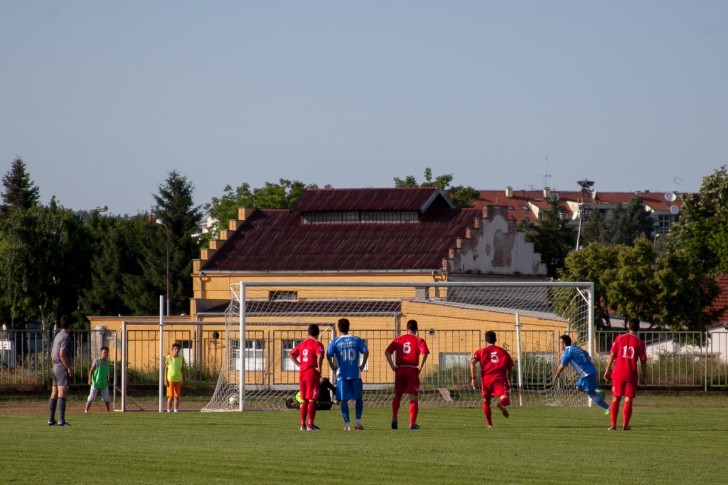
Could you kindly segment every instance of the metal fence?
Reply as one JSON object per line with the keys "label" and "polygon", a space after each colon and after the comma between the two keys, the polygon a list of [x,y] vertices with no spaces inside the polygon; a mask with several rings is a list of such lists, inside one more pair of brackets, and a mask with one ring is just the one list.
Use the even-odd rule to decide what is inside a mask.
{"label": "metal fence", "polygon": [[[670,389],[713,389],[728,388],[728,331],[715,333],[656,331],[640,331],[640,336],[646,345],[648,356],[646,382],[648,387]],[[49,390],[52,382],[52,366],[50,352],[53,339],[53,330],[16,330],[0,332],[0,392]],[[200,326],[192,330],[165,329],[165,354],[173,341],[180,341],[189,372],[185,382],[186,389],[204,391],[213,390],[219,374],[223,351],[219,332]],[[249,376],[262,386],[277,384],[296,386],[298,373],[287,367],[287,345],[300,338],[299,332],[287,336],[283,330],[249,331],[245,344],[244,356]],[[127,343],[128,393],[156,390],[159,383],[159,332],[155,330],[129,330]],[[121,338],[112,332],[101,330],[72,331],[74,375],[71,386],[86,386],[89,368],[103,344],[109,346],[113,372],[112,381],[117,387],[121,358]],[[423,334],[434,354],[430,357],[443,369],[452,367],[452,362],[466,360],[482,342],[481,329],[436,331],[431,335]],[[614,338],[621,332],[597,331],[593,359],[599,371],[601,385],[608,385],[601,378]],[[368,341],[372,355],[383,353],[383,347],[392,337],[391,332],[365,331],[356,333]],[[391,377],[386,367],[377,369],[373,366],[364,373],[365,384],[390,383]],[[558,348],[558,333],[547,332],[541,337],[546,353]],[[499,344],[513,348],[515,338],[508,332],[499,332]],[[544,361],[548,367],[557,363]],[[329,342],[324,334],[324,344]]]}

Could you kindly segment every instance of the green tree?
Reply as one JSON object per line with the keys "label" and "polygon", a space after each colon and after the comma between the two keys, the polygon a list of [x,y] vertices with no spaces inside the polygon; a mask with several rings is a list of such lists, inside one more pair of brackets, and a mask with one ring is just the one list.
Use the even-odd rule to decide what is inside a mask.
{"label": "green tree", "polygon": [[609,215],[605,223],[604,239],[609,243],[614,244],[619,244],[632,245],[637,238],[641,235],[650,238],[654,229],[654,222],[651,215],[646,209],[643,198],[636,194],[625,208],[621,203]]}
{"label": "green tree", "polygon": [[210,203],[205,205],[204,209],[216,223],[211,230],[214,236],[218,233],[220,224],[227,225],[227,220],[237,219],[237,208],[242,207],[252,207],[272,209],[291,209],[296,203],[305,190],[319,188],[314,184],[306,184],[296,180],[280,179],[278,184],[267,182],[263,187],[253,188],[247,183],[242,184],[234,190],[230,185],[225,185],[223,197],[213,197]]}
{"label": "green tree", "polygon": [[635,241],[634,246],[618,245],[617,266],[605,272],[605,276],[610,281],[606,292],[607,300],[616,313],[628,317],[637,317],[644,321],[653,322],[657,309],[656,290],[654,274],[656,259],[651,242],[642,236]]}
{"label": "green tree", "polygon": [[453,174],[444,174],[433,178],[432,171],[429,167],[424,170],[424,182],[418,184],[416,177],[412,175],[407,176],[403,179],[394,177],[395,187],[400,188],[423,187],[438,187],[443,189],[456,207],[465,208],[472,207],[473,202],[479,198],[479,192],[472,187],[458,186],[451,186],[453,178]]}
{"label": "green tree", "polygon": [[609,272],[617,268],[617,264],[620,248],[599,243],[592,243],[578,251],[572,251],[566,256],[564,265],[558,272],[559,278],[568,281],[574,281],[593,282],[594,286],[595,327],[603,328],[610,326],[609,303],[607,296],[607,289],[611,281],[607,276]]}
{"label": "green tree", "polygon": [[560,215],[559,208],[557,202],[552,200],[549,204],[549,209],[544,211],[539,224],[534,224],[524,218],[518,229],[526,231],[526,240],[534,243],[534,248],[541,256],[541,260],[547,267],[548,276],[555,277],[558,271],[563,265],[566,257],[575,245],[576,235],[571,229],[567,228]]}
{"label": "green tree", "polygon": [[175,314],[189,311],[189,300],[192,295],[192,282],[189,276],[192,272],[192,260],[199,257],[200,245],[196,236],[201,218],[201,209],[194,205],[193,198],[194,187],[188,179],[175,171],[171,171],[164,184],[159,186],[159,194],[153,195],[156,203],[153,210],[156,220],[160,221],[162,226],[157,239],[158,243],[150,246],[146,256],[149,266],[165,270],[164,283],[159,290],[166,290],[167,249],[169,252],[169,263],[170,299],[171,312]]}
{"label": "green tree", "polygon": [[4,203],[1,209],[2,215],[6,215],[8,211],[15,209],[26,210],[38,205],[39,201],[39,188],[35,186],[31,179],[24,162],[21,158],[16,158],[12,163],[10,170],[4,175],[3,180],[4,191],[2,195]]}
{"label": "green tree", "polygon": [[27,319],[38,318],[47,326],[51,325],[63,314],[77,314],[80,292],[87,285],[89,276],[88,255],[88,236],[82,222],[72,211],[61,208],[52,200],[49,206],[35,206],[23,211],[17,210],[9,212],[3,224],[3,230],[0,236],[0,286],[3,300],[10,309],[13,318],[19,317]]}
{"label": "green tree", "polygon": [[726,234],[728,230],[728,173],[725,165],[712,174],[703,178],[703,183],[698,193],[681,195],[682,203],[679,220],[671,227],[668,243],[667,252],[686,251],[693,259],[707,273],[721,273],[728,269]]}
{"label": "green tree", "polygon": [[702,272],[701,267],[690,254],[684,251],[677,251],[668,254],[658,261],[655,277],[657,291],[655,311],[652,321],[660,327],[668,327],[675,330],[703,330],[706,325],[716,322],[724,312],[724,309],[712,310],[712,303],[719,294],[720,290],[714,278]]}
{"label": "green tree", "polygon": [[[82,309],[85,315],[126,315],[135,313],[125,300],[135,301],[134,296],[124,297],[129,293],[125,284],[125,277],[142,275],[141,261],[143,252],[135,225],[141,225],[150,230],[147,239],[151,239],[152,225],[145,214],[130,218],[117,216],[100,216],[94,213],[86,222],[91,241],[91,283],[82,296]],[[151,306],[147,303],[144,308]],[[153,297],[157,297],[156,292]]]}

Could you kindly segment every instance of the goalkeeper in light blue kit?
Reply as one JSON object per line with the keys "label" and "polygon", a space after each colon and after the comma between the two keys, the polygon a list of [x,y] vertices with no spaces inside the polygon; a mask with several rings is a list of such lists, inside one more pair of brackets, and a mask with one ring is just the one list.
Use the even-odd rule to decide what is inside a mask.
{"label": "goalkeeper in light blue kit", "polygon": [[361,419],[363,411],[363,385],[360,372],[365,368],[369,353],[365,342],[357,336],[348,335],[350,324],[349,320],[341,317],[336,324],[340,335],[331,341],[327,350],[327,359],[331,368],[337,373],[336,397],[340,404],[342,416],[344,420],[344,430],[348,431],[352,429],[350,419],[348,400],[355,400],[355,416],[356,420],[353,429],[358,430],[363,430]]}
{"label": "goalkeeper in light blue kit", "polygon": [[570,336],[563,334],[560,338],[560,344],[563,351],[562,361],[553,378],[554,383],[568,364],[574,369],[579,377],[575,387],[581,391],[586,393],[592,400],[595,403],[609,413],[609,406],[604,400],[599,390],[597,378],[597,371],[588,353],[580,347],[573,345]]}

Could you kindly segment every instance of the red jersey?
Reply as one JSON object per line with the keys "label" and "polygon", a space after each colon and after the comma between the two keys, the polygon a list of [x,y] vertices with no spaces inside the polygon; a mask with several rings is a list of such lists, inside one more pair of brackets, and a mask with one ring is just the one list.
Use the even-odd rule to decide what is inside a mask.
{"label": "red jersey", "polygon": [[639,337],[629,334],[621,334],[615,339],[610,352],[616,356],[613,372],[611,376],[613,380],[618,380],[630,382],[637,382],[638,376],[637,361],[646,361],[646,352],[645,345]]}
{"label": "red jersey", "polygon": [[324,348],[322,343],[313,337],[309,337],[290,351],[290,356],[298,357],[300,364],[300,381],[309,381],[314,380],[318,382],[320,379],[320,371],[318,368],[318,356],[324,355]]}
{"label": "red jersey", "polygon": [[419,365],[420,355],[425,354],[429,354],[429,350],[425,341],[417,336],[413,334],[408,333],[395,338],[386,349],[386,353],[395,354],[395,366],[409,366],[416,367]]}
{"label": "red jersey", "polygon": [[484,377],[487,375],[498,375],[505,377],[507,372],[512,370],[514,364],[512,358],[506,350],[496,345],[491,344],[474,352],[473,359],[479,363],[481,367],[481,376]]}

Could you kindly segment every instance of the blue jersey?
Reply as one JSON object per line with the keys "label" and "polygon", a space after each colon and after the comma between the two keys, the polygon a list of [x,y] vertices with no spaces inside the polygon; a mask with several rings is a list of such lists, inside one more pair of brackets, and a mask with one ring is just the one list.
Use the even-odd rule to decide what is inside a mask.
{"label": "blue jersey", "polygon": [[596,369],[588,353],[588,352],[577,346],[573,345],[565,348],[564,353],[561,360],[561,364],[565,366],[570,365],[577,373],[579,377],[584,377],[596,374]]}
{"label": "blue jersey", "polygon": [[356,336],[348,335],[342,335],[331,341],[326,352],[328,357],[335,357],[339,368],[337,372],[337,379],[342,380],[361,379],[361,372],[359,368],[360,362],[360,356],[368,350],[366,345],[362,339]]}

